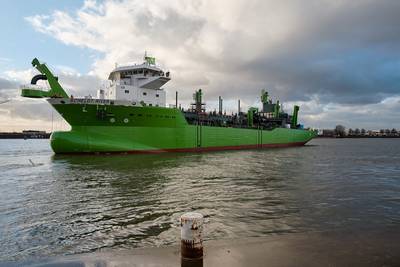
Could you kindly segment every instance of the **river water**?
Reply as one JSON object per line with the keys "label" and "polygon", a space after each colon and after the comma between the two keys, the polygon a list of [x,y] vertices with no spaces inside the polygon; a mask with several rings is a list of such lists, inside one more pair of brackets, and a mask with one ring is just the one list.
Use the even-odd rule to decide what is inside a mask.
{"label": "river water", "polygon": [[225,239],[287,234],[298,232],[344,231],[357,232],[391,229],[400,226],[400,139],[315,139],[305,146],[293,148],[187,154],[54,156],[47,140],[0,140],[0,261],[19,260],[98,251],[104,251],[175,244],[179,241],[179,216],[186,211],[200,211],[206,218],[204,239]]}

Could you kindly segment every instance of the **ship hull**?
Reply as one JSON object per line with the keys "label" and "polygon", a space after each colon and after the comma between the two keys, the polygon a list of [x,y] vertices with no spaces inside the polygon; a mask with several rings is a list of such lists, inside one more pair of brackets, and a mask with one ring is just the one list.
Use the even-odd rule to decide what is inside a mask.
{"label": "ship hull", "polygon": [[126,105],[101,105],[94,103],[71,103],[66,100],[53,100],[51,104],[66,120],[72,127],[71,131],[61,132],[54,132],[51,136],[51,147],[55,153],[150,153],[173,152],[194,152],[224,150],[252,149],[263,148],[297,146],[303,145],[316,136],[314,132],[300,129],[276,128],[272,130],[266,130],[251,128],[238,128],[209,126],[200,124],[196,125],[191,125],[187,123],[181,111],[177,109],[154,107],[134,107]]}

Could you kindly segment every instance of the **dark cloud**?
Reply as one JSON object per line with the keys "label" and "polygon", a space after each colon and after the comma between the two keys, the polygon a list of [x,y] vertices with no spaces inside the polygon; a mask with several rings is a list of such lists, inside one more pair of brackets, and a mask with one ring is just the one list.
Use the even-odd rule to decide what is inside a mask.
{"label": "dark cloud", "polygon": [[17,90],[18,86],[16,82],[7,79],[1,78],[0,79],[0,101],[7,99],[13,98],[14,97],[18,94]]}
{"label": "dark cloud", "polygon": [[15,87],[18,85],[14,82],[7,79],[1,78],[0,79],[0,90],[5,89],[17,88]]}
{"label": "dark cloud", "polygon": [[[400,94],[400,30],[398,26],[400,21],[400,1],[359,1],[336,7],[328,4],[325,6],[320,3],[311,1],[304,4],[304,8],[300,10],[299,16],[303,19],[298,26],[298,30],[271,48],[267,49],[264,54],[249,62],[242,64],[238,62],[229,62],[224,67],[231,69],[237,73],[246,73],[243,78],[249,80],[255,80],[269,88],[273,94],[286,101],[309,100],[316,94],[323,103],[356,104],[365,104],[381,102],[387,96]],[[240,53],[227,48],[224,58],[228,58],[233,53]],[[246,95],[250,90],[253,94],[259,88],[247,88]],[[232,93],[240,95],[240,88]],[[230,85],[225,91],[232,91]]]}

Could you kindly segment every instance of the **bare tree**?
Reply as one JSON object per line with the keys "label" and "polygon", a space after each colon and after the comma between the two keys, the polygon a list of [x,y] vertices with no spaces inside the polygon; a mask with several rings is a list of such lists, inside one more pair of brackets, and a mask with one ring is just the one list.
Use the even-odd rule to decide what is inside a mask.
{"label": "bare tree", "polygon": [[336,136],[339,137],[344,137],[346,135],[345,131],[345,127],[342,125],[337,125],[334,130]]}

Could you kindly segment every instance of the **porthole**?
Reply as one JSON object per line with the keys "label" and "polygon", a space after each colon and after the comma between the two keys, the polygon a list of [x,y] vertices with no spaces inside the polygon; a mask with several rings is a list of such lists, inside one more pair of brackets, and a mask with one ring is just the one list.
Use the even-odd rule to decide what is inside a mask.
{"label": "porthole", "polygon": [[126,117],[123,121],[125,122],[123,123],[128,123],[129,121],[128,117],[127,119]]}
{"label": "porthole", "polygon": [[113,123],[115,122],[115,118],[110,118],[110,122]]}

